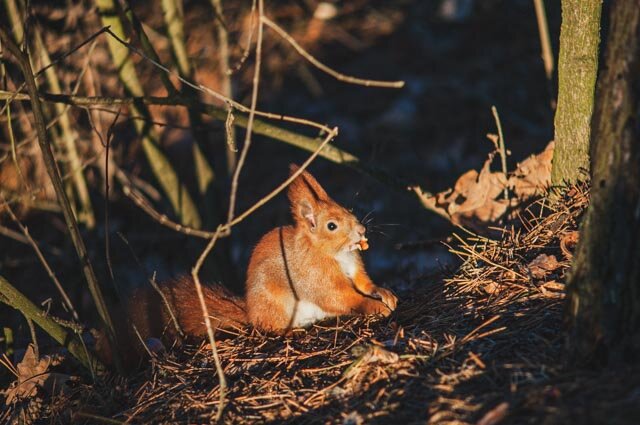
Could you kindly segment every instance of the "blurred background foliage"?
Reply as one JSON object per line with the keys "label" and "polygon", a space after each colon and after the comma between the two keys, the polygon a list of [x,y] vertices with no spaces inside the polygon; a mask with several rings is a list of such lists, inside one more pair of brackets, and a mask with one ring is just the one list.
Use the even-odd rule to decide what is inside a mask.
{"label": "blurred background foliage", "polygon": [[[341,129],[334,145],[403,183],[391,185],[328,160],[318,159],[310,168],[334,198],[362,217],[372,218],[369,228],[372,249],[364,256],[374,280],[401,287],[454,261],[438,241],[450,233],[450,224],[426,210],[401,184],[416,184],[435,193],[453,185],[457,176],[471,168],[479,169],[492,146],[485,135],[496,130],[490,106],[498,107],[512,164],[543,148],[552,137],[554,89],[545,74],[533,1],[527,0],[400,0],[360,0],[327,2],[301,0],[267,3],[266,14],[318,59],[343,73],[365,78],[406,81],[404,89],[370,88],[342,83],[314,68],[277,35],[265,27],[258,110],[304,118]],[[21,0],[3,0],[0,25],[11,29],[17,43],[24,43],[21,22],[27,22],[34,71],[59,60],[38,79],[42,92],[123,98],[137,96],[197,98],[217,107],[215,115],[175,104],[69,107],[59,103],[45,103],[45,113],[57,160],[99,280],[111,303],[154,276],[160,280],[188,272],[207,242],[180,234],[154,221],[124,194],[122,185],[131,184],[160,212],[176,222],[211,231],[226,219],[232,175],[237,157],[227,140],[231,134],[241,149],[245,130],[230,132],[225,103],[182,85],[177,74],[250,105],[256,36],[251,16],[251,1],[124,2],[32,1],[27,14]],[[3,102],[0,120],[0,189],[38,244],[86,324],[95,319],[95,312],[38,150],[28,101]],[[246,265],[254,243],[273,226],[290,222],[286,198],[281,195],[234,228],[230,237],[220,240],[202,275],[241,291]],[[61,317],[69,317],[45,270],[7,213],[0,215],[0,273],[34,301]],[[236,212],[245,210],[286,178],[289,163],[306,160],[308,151],[256,133],[239,180]],[[176,73],[170,76],[103,33],[60,61],[61,56],[106,26]],[[3,57],[0,90],[14,92],[23,81],[17,66]],[[0,304],[0,322],[23,340],[30,336],[22,318]],[[559,1],[546,4],[552,41],[559,40]],[[273,125],[313,139],[319,136],[318,129],[267,119]],[[228,43],[228,64],[225,64],[224,36]]]}

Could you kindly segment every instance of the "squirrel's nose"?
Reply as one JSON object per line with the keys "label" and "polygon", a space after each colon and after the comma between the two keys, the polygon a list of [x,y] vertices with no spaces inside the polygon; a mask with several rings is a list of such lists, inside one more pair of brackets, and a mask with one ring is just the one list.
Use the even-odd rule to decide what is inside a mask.
{"label": "squirrel's nose", "polygon": [[359,223],[356,227],[356,231],[358,235],[363,236],[365,235],[366,231],[366,229],[364,225],[360,224]]}

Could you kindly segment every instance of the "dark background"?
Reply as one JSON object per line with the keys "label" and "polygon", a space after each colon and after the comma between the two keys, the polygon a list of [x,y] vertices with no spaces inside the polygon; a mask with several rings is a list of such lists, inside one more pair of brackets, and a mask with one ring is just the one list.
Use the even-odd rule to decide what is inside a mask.
{"label": "dark background", "polygon": [[[374,79],[406,80],[406,87],[400,90],[362,87],[341,83],[311,67],[271,31],[266,28],[259,106],[261,110],[302,117],[341,128],[334,144],[393,175],[434,192],[451,187],[459,175],[472,168],[479,169],[493,146],[484,135],[497,132],[490,108],[495,104],[500,114],[511,167],[528,155],[542,150],[553,135],[552,87],[545,77],[533,2],[529,0],[504,0],[461,1],[454,15],[442,14],[442,1],[360,1],[334,2],[339,14],[307,48],[321,61],[345,74]],[[414,290],[417,278],[435,273],[456,261],[440,242],[453,230],[447,222],[423,208],[412,193],[399,191],[348,169],[319,158],[310,169],[333,198],[359,215],[373,217],[370,233],[371,248],[363,255],[373,280],[401,292]],[[98,221],[97,229],[83,234],[100,281],[114,303],[134,287],[143,285],[155,271],[161,280],[189,271],[203,247],[203,242],[179,235],[153,222],[114,189],[109,207],[112,263],[115,279],[110,280],[106,262],[103,198],[99,186],[91,188]],[[87,323],[96,317],[61,215],[32,211],[21,216]],[[301,163],[309,154],[282,143],[256,136],[241,177],[237,211],[243,211],[285,179],[291,162]],[[239,290],[253,245],[271,228],[290,221],[286,197],[281,195],[234,228],[232,236],[217,247],[218,253],[227,252],[231,266],[223,270],[225,283]],[[51,297],[51,311],[65,318],[59,297],[30,247],[0,235],[0,273],[38,304]],[[113,151],[120,167],[155,184],[128,123],[117,125]],[[267,2],[267,13],[295,37],[303,34],[318,1]],[[187,41],[207,46],[206,40],[215,36],[207,1],[185,2]],[[220,208],[225,217],[229,183],[224,170],[224,132],[220,123],[209,123],[210,153],[219,181]],[[58,35],[66,30],[51,12],[58,3],[34,2],[35,18],[45,30],[52,50],[64,51],[75,39],[64,42]],[[192,138],[188,130],[166,129],[163,135],[166,150],[187,178],[192,165],[183,157]],[[248,106],[251,92],[252,59],[233,77],[236,98]],[[28,339],[28,330],[20,315],[1,304],[0,323],[13,328],[19,341]],[[214,48],[189,49],[205,77],[215,78]],[[134,9],[144,23],[161,33],[162,16],[158,5],[138,4]],[[560,14],[558,1],[546,2],[553,49],[557,52]],[[95,8],[82,10],[74,27],[80,36],[98,28]],[[239,24],[249,2],[225,2],[228,23]],[[155,71],[144,63],[138,63],[150,95],[159,85]],[[113,69],[102,74],[106,92],[120,93]],[[16,229],[5,216],[0,224]],[[238,142],[244,139],[243,131],[237,131]],[[73,74],[74,67],[59,70]],[[290,127],[311,135],[307,129]],[[87,138],[88,130],[78,130]]]}

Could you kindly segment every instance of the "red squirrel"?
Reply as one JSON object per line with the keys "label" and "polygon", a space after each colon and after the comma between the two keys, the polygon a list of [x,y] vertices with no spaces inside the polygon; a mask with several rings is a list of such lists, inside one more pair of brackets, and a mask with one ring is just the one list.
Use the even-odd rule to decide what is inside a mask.
{"label": "red squirrel", "polygon": [[[304,171],[289,185],[288,194],[294,224],[275,228],[262,237],[254,249],[249,262],[246,281],[246,295],[244,299],[232,295],[222,287],[203,285],[204,297],[214,327],[219,330],[237,328],[247,324],[266,331],[283,334],[294,328],[304,327],[326,318],[344,315],[378,313],[387,316],[396,308],[397,298],[390,290],[376,286],[366,272],[359,251],[368,249],[365,227],[346,209],[334,201],[310,173]],[[134,293],[126,307],[130,323],[126,323],[126,333],[135,341],[145,340],[150,337],[162,337],[166,340],[178,338],[174,321],[167,308],[167,303],[186,337],[204,337],[206,333],[202,312],[191,276],[160,284],[163,297],[150,286]],[[293,163],[290,167],[291,175],[299,169]],[[137,351],[144,347],[136,344]]]}

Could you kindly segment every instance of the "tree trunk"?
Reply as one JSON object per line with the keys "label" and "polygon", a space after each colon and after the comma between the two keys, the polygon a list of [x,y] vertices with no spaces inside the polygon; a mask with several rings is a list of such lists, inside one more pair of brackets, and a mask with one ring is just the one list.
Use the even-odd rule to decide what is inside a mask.
{"label": "tree trunk", "polygon": [[639,125],[640,79],[640,0],[617,0],[612,3],[610,23],[604,66],[598,84],[592,128],[592,142],[593,150],[591,203],[582,224],[580,240],[568,286],[568,318],[572,327],[570,335],[570,347],[577,358],[612,364],[621,360],[638,362],[640,351],[640,129]]}
{"label": "tree trunk", "polygon": [[573,183],[579,180],[586,180],[589,169],[589,155],[590,125],[593,109],[595,84],[597,75],[601,9],[602,0],[562,0],[562,18],[558,67],[558,101],[555,119],[555,148],[552,172],[552,185],[557,186],[566,182]]}

